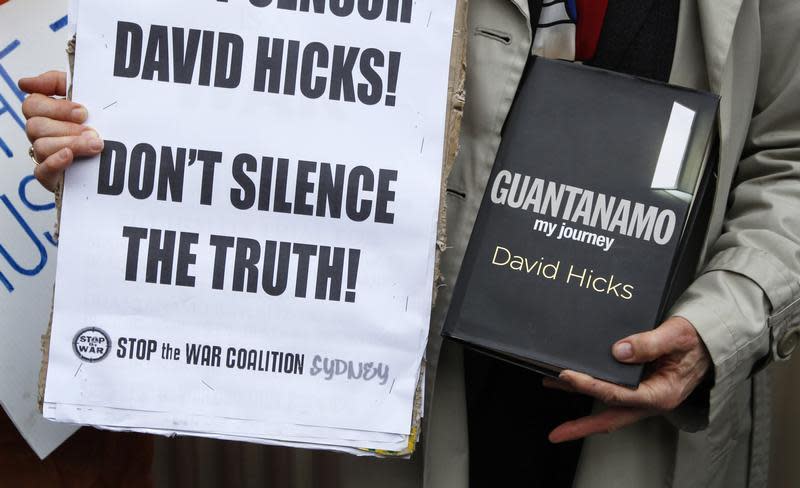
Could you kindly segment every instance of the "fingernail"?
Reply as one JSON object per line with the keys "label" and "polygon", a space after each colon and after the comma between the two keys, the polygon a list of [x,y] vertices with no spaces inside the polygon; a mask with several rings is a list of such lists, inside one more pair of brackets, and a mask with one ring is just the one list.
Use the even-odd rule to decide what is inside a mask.
{"label": "fingernail", "polygon": [[81,122],[85,121],[88,117],[88,111],[83,107],[80,107],[73,109],[71,113],[71,117],[76,121]]}
{"label": "fingernail", "polygon": [[614,355],[617,359],[624,360],[629,359],[633,357],[633,349],[631,344],[627,342],[622,342],[614,345]]}
{"label": "fingernail", "polygon": [[69,151],[67,148],[62,148],[58,153],[58,158],[60,161],[64,161],[68,159]]}
{"label": "fingernail", "polygon": [[92,136],[88,144],[90,150],[95,151],[100,151],[103,149],[104,145],[104,141],[98,137]]}
{"label": "fingernail", "polygon": [[95,130],[91,129],[87,129],[83,132],[82,136],[87,137],[99,139],[100,137],[98,133]]}

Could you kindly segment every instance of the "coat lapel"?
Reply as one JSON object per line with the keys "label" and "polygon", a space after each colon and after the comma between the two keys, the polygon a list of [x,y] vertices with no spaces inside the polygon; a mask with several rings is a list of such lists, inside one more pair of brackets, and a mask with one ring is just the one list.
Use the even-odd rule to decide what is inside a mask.
{"label": "coat lapel", "polygon": [[530,19],[529,5],[528,0],[510,0],[510,4],[511,3],[517,7],[520,12],[525,18],[528,22]]}
{"label": "coat lapel", "polygon": [[729,55],[734,29],[744,0],[697,0],[701,31],[709,78],[710,88],[719,94],[721,87],[722,74]]}

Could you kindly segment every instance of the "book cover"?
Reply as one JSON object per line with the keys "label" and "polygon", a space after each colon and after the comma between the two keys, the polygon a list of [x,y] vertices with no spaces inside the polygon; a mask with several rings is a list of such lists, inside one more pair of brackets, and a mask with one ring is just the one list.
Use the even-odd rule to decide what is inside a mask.
{"label": "book cover", "polygon": [[537,59],[525,78],[507,120],[504,133],[455,288],[443,335],[492,355],[550,375],[567,368],[633,388],[640,383],[643,366],[622,364],[613,359],[610,348],[617,340],[657,327],[678,290],[685,287],[698,258],[705,209],[713,192],[713,165],[709,162],[719,99],[714,95],[565,62]]}

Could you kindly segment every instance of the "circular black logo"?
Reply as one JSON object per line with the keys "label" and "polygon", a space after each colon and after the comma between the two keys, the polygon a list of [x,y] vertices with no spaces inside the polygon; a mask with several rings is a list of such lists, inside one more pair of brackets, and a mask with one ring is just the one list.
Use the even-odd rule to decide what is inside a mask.
{"label": "circular black logo", "polygon": [[111,340],[107,333],[101,329],[94,327],[90,327],[81,330],[76,334],[73,340],[73,349],[75,353],[81,360],[92,363],[100,361],[106,358],[110,351],[111,347]]}

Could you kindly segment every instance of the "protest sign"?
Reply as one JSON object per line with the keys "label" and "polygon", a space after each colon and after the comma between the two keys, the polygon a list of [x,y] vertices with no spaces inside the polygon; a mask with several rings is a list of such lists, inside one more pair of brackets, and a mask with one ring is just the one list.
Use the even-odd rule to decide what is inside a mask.
{"label": "protest sign", "polygon": [[106,141],[102,156],[75,164],[65,178],[56,291],[44,412],[52,420],[162,433],[176,432],[287,443],[394,449],[408,441],[428,330],[447,101],[448,74],[455,1],[378,0],[310,1],[265,0],[141,1],[80,0],[73,98],[89,107],[90,121]]}
{"label": "protest sign", "polygon": [[41,363],[41,338],[46,329],[49,318],[55,268],[55,254],[57,243],[53,232],[56,214],[52,196],[33,179],[33,163],[27,154],[30,144],[25,135],[25,124],[21,108],[24,95],[17,87],[16,80],[52,69],[63,70],[66,63],[66,0],[13,0],[0,6],[0,404],[37,455],[44,458],[74,431],[74,427],[47,422],[41,415],[37,403],[37,388]]}

